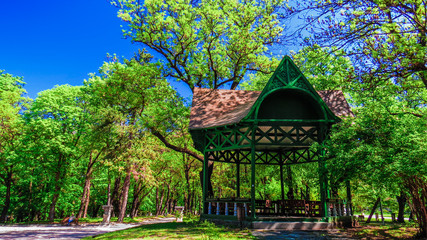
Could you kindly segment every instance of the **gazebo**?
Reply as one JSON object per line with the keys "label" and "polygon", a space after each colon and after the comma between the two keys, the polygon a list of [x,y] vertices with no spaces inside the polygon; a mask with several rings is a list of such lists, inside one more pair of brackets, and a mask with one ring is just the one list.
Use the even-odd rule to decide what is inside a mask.
{"label": "gazebo", "polygon": [[[328,180],[325,174],[325,149],[315,150],[310,146],[317,141],[321,147],[323,142],[327,137],[332,125],[340,121],[339,116],[348,116],[353,115],[342,91],[316,91],[290,58],[285,56],[262,91],[225,90],[194,88],[193,100],[189,127],[196,149],[202,152],[204,156],[203,175],[203,216],[212,218],[225,216],[230,219],[237,219],[237,209],[242,209],[249,220],[253,221],[264,215],[277,216],[285,216],[323,217],[351,215],[350,209],[337,199],[330,199],[328,188]],[[318,161],[320,201],[285,199],[283,183],[283,167],[287,165],[308,163]],[[236,196],[230,198],[222,199],[208,194],[208,165],[210,161],[230,163],[236,166]],[[257,165],[277,165],[280,171],[281,187],[281,199],[277,201],[261,200],[256,199],[255,169]],[[250,164],[250,198],[240,198],[240,168],[242,164]]]}

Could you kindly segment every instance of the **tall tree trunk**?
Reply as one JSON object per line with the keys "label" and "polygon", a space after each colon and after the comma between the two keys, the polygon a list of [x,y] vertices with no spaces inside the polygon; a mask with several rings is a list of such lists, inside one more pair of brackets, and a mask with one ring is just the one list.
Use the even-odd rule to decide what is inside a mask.
{"label": "tall tree trunk", "polygon": [[[59,197],[59,193],[55,193],[53,196],[49,211],[49,217],[48,215],[49,222],[54,222],[55,214],[55,210],[57,201]],[[59,188],[57,191],[55,186],[55,192],[59,191]]]}
{"label": "tall tree trunk", "polygon": [[400,193],[400,196],[396,196],[398,204],[398,213],[397,222],[402,223],[404,223],[404,211],[407,199],[405,194],[402,190]]}
{"label": "tall tree trunk", "polygon": [[90,186],[91,184],[89,180],[89,184],[86,197],[85,206],[84,204],[83,218],[87,218],[88,206],[89,206],[90,198]]}
{"label": "tall tree trunk", "polygon": [[142,201],[143,201],[145,197],[149,195],[152,190],[153,190],[154,186],[152,187],[141,196],[141,195],[143,191],[146,187],[144,187],[146,186],[142,187],[139,194],[138,195],[138,199],[135,206],[135,210],[134,217],[136,217],[138,215],[139,209],[140,206]]}
{"label": "tall tree trunk", "polygon": [[85,207],[87,202],[89,201],[88,194],[90,190],[90,186],[91,182],[90,183],[90,178],[87,177],[87,174],[86,177],[85,182],[83,190],[82,197],[79,210],[77,216],[77,218],[81,218],[83,216],[84,208]]}
{"label": "tall tree trunk", "polygon": [[165,204],[162,209],[161,212],[161,214],[165,214],[169,213],[168,210],[169,212],[170,197],[169,199],[170,195],[170,186],[168,183],[167,187],[166,200]]}
{"label": "tall tree trunk", "polygon": [[410,206],[413,213],[416,217],[418,223],[419,233],[419,237],[423,238],[427,237],[427,184],[422,177],[416,176],[411,176],[405,180],[405,184],[409,191],[411,196],[411,202]]}
{"label": "tall tree trunk", "polygon": [[[213,173],[214,166],[214,162],[212,161],[208,161],[207,181],[208,191],[207,193],[208,197],[213,197],[214,195],[212,184],[211,177]],[[202,189],[203,189],[203,170],[199,172],[199,175]]]}
{"label": "tall tree trunk", "polygon": [[120,193],[121,177],[117,177],[115,180],[113,192],[111,198],[111,202],[114,208],[113,210],[113,214],[116,216],[120,215],[119,214],[120,200]]}
{"label": "tall tree trunk", "polygon": [[10,207],[11,187],[12,183],[12,178],[13,174],[12,171],[12,167],[8,167],[6,177],[5,175],[4,181],[6,188],[6,193],[4,201],[4,205],[2,210],[0,218],[0,222],[4,223],[7,219],[7,215]]}
{"label": "tall tree trunk", "polygon": [[127,171],[125,179],[123,184],[122,193],[121,203],[120,206],[118,218],[117,222],[122,223],[124,219],[126,212],[127,203],[128,199],[128,195],[130,186],[130,181],[131,173],[130,166]]}
{"label": "tall tree trunk", "polygon": [[142,183],[143,182],[139,181],[135,184],[133,198],[132,204],[131,213],[130,215],[132,219],[133,218],[137,216],[138,212],[139,204],[140,200],[139,198],[142,191]]}
{"label": "tall tree trunk", "polygon": [[[49,222],[53,222],[55,217],[55,210],[57,201],[59,197],[59,193],[61,189],[60,184],[60,179],[61,175],[60,166],[62,161],[58,161],[58,168],[55,177],[55,192],[52,198],[52,200],[49,211],[49,215],[48,218]],[[64,175],[63,177],[65,177]]]}
{"label": "tall tree trunk", "polygon": [[28,211],[27,220],[32,221],[33,221],[34,217],[34,210],[32,206],[33,202],[32,186],[33,184],[32,180],[30,180],[29,187],[29,194],[28,207]]}
{"label": "tall tree trunk", "polygon": [[159,207],[159,188],[156,188],[156,204],[155,209],[156,209],[155,214],[157,217],[159,210],[157,209],[159,209],[158,205]]}
{"label": "tall tree trunk", "polygon": [[93,156],[93,152],[90,153],[89,160],[85,176],[85,182],[82,195],[80,207],[77,216],[77,218],[85,217],[86,217],[87,213],[87,207],[89,203],[89,197],[91,181],[94,163],[97,160],[101,153],[101,150],[94,159]]}
{"label": "tall tree trunk", "polygon": [[164,191],[162,188],[160,193],[161,195],[160,194],[160,200],[159,198],[159,189],[157,189],[156,194],[156,216],[161,214],[162,207],[163,205],[164,195]]}

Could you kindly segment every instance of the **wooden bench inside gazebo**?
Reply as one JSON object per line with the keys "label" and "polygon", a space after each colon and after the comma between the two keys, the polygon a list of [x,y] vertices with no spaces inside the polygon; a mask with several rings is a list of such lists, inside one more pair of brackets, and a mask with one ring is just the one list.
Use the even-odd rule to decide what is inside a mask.
{"label": "wooden bench inside gazebo", "polygon": [[[263,217],[317,217],[322,218],[330,216],[351,215],[349,207],[343,205],[342,201],[337,199],[333,200],[328,196],[328,180],[325,174],[325,149],[315,150],[309,147],[315,142],[322,144],[327,137],[332,125],[340,121],[340,116],[348,116],[353,115],[342,91],[316,91],[290,58],[286,56],[281,62],[262,91],[194,89],[189,129],[197,149],[204,154],[203,177],[203,208],[202,216],[209,218],[226,216],[230,219],[236,219],[239,211],[251,221],[259,220]],[[318,162],[319,176],[320,201],[312,201],[301,199],[286,199],[283,184],[283,166],[303,163]],[[229,198],[219,198],[208,191],[209,177],[208,169],[210,161],[226,163],[236,168],[236,195]],[[281,199],[277,200],[261,199],[256,199],[255,172],[257,165],[276,165],[280,171],[281,187]],[[243,164],[250,165],[250,198],[240,198],[240,169]]]}

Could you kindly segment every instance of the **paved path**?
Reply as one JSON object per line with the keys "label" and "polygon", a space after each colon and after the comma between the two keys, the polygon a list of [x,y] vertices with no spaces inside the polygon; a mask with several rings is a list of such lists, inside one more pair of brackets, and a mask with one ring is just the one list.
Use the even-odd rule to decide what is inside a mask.
{"label": "paved path", "polygon": [[152,219],[139,223],[120,224],[114,223],[107,226],[103,226],[99,224],[87,224],[83,223],[78,226],[64,226],[57,224],[50,224],[18,225],[0,226],[0,239],[56,239],[73,240],[100,234],[135,227],[141,225],[171,222],[175,220],[175,218],[159,218],[157,219]]}

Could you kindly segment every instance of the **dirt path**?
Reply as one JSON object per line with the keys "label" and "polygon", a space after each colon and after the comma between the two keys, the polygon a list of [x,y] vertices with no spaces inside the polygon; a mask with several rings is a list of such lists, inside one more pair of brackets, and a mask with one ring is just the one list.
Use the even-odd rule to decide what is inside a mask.
{"label": "dirt path", "polygon": [[99,224],[87,224],[83,223],[78,226],[62,226],[58,224],[54,224],[46,225],[48,224],[26,225],[18,225],[0,226],[0,240],[7,239],[62,239],[73,240],[109,232],[130,228],[141,225],[162,223],[175,221],[175,218],[159,218],[157,219],[152,219],[139,223],[121,224],[113,223],[107,226],[103,226]]}

